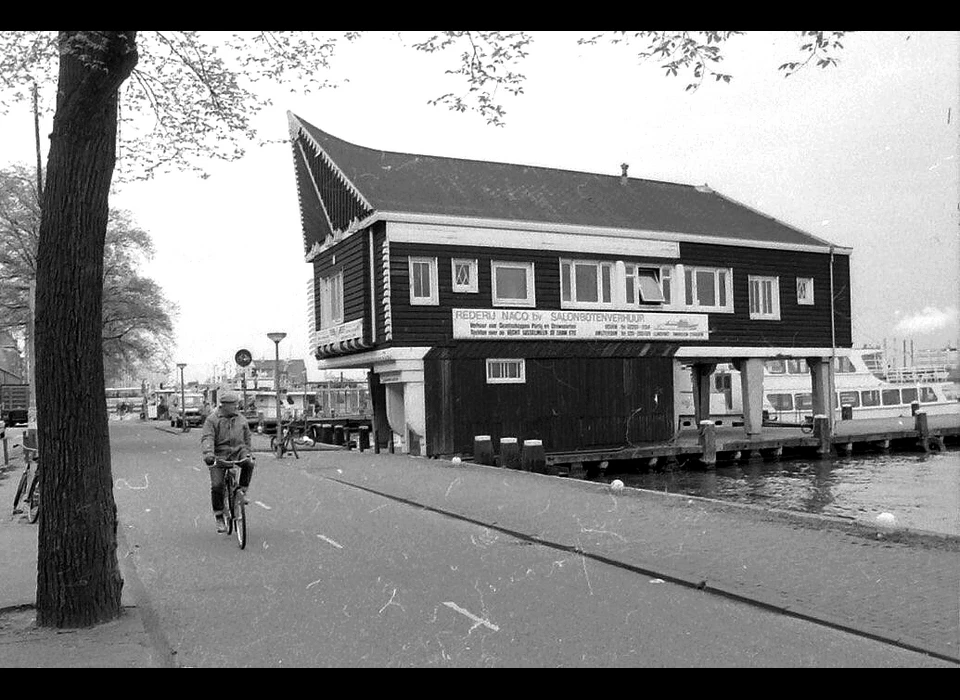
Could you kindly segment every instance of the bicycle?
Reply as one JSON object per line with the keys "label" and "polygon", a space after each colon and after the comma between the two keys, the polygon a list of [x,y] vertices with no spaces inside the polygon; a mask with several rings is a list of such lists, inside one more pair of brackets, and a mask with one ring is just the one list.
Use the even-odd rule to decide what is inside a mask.
{"label": "bicycle", "polygon": [[270,446],[271,451],[275,453],[278,458],[282,458],[286,452],[292,452],[297,459],[299,459],[293,428],[294,423],[290,422],[285,425],[282,424],[278,429],[277,434],[271,437]]}
{"label": "bicycle", "polygon": [[235,531],[238,545],[241,549],[245,548],[247,540],[247,525],[244,494],[239,490],[240,461],[223,460],[218,458],[214,466],[225,468],[223,507],[223,514],[228,536]]}
{"label": "bicycle", "polygon": [[20,507],[21,499],[27,504],[27,517],[29,523],[35,523],[39,516],[39,500],[40,496],[39,477],[39,461],[34,461],[36,450],[24,447],[25,466],[14,498],[13,509],[14,514],[23,512]]}

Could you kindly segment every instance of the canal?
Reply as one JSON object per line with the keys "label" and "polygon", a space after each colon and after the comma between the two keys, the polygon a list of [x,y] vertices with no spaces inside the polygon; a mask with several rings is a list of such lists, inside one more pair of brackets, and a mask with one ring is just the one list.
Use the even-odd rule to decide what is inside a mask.
{"label": "canal", "polygon": [[793,459],[776,462],[755,461],[718,465],[711,469],[691,466],[616,472],[612,463],[606,473],[592,480],[609,482],[617,478],[629,487],[696,496],[779,509],[842,517],[873,524],[880,513],[893,513],[898,527],[960,536],[960,450],[949,450],[944,452],[883,454],[841,457],[830,460]]}

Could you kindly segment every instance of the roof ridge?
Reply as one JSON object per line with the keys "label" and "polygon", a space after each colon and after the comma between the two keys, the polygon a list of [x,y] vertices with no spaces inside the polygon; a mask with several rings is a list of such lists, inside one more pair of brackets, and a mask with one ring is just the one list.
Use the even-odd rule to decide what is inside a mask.
{"label": "roof ridge", "polygon": [[[303,125],[320,133],[327,137],[353,148],[380,154],[385,153],[397,156],[406,156],[414,158],[427,158],[474,163],[479,163],[516,168],[532,168],[559,172],[589,175],[594,177],[616,179],[619,183],[623,178],[623,174],[609,174],[551,166],[526,164],[442,155],[438,155],[381,149],[360,145],[343,139],[321,129],[292,113],[288,112]],[[627,181],[661,184],[694,189],[701,191],[701,185],[671,181],[627,176]]]}

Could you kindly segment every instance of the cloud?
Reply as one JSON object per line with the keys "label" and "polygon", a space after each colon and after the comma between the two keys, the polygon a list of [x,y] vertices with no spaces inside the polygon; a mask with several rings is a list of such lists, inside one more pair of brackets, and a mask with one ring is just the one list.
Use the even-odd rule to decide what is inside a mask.
{"label": "cloud", "polygon": [[936,332],[957,324],[958,320],[958,310],[954,307],[947,307],[943,309],[928,306],[918,313],[912,314],[900,319],[894,327],[894,332],[908,335],[929,333]]}

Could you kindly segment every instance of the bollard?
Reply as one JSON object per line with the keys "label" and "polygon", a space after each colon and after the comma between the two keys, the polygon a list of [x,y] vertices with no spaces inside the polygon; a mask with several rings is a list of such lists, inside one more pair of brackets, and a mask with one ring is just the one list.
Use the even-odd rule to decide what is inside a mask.
{"label": "bollard", "polygon": [[710,420],[700,421],[699,438],[700,445],[703,451],[701,458],[702,463],[709,466],[716,464],[716,428],[714,422]]}
{"label": "bollard", "polygon": [[333,444],[333,428],[332,424],[325,423],[321,425],[321,442],[328,444]]}
{"label": "bollard", "polygon": [[374,450],[375,454],[380,454],[381,450],[381,447],[379,435],[379,431],[374,430],[373,438],[373,442]]}
{"label": "bollard", "polygon": [[352,450],[354,446],[352,439],[352,434],[349,426],[344,426],[343,431],[344,439],[344,443],[347,449],[348,450]]}
{"label": "bollard", "polygon": [[338,425],[334,427],[333,438],[333,443],[340,446],[344,445],[345,440],[344,437],[344,429],[342,425]]}
{"label": "bollard", "polygon": [[358,443],[360,452],[362,452],[367,449],[369,449],[370,443],[370,439],[369,435],[370,427],[363,425],[365,426],[360,426],[359,431]]}
{"label": "bollard", "polygon": [[520,469],[520,452],[516,437],[504,437],[499,439],[500,453],[500,466],[505,468],[516,469]]}
{"label": "bollard", "polygon": [[475,463],[486,465],[494,465],[494,456],[491,438],[489,435],[478,435],[474,437],[474,444],[473,455]]}
{"label": "bollard", "polygon": [[541,440],[524,440],[521,455],[521,469],[525,471],[531,471],[537,473],[545,473],[546,469],[545,455]]}
{"label": "bollard", "polygon": [[928,418],[926,412],[917,412],[915,415],[915,429],[918,434],[917,446],[925,452],[930,451]]}
{"label": "bollard", "polygon": [[841,420],[852,420],[853,416],[853,407],[848,404],[843,404],[841,407]]}

